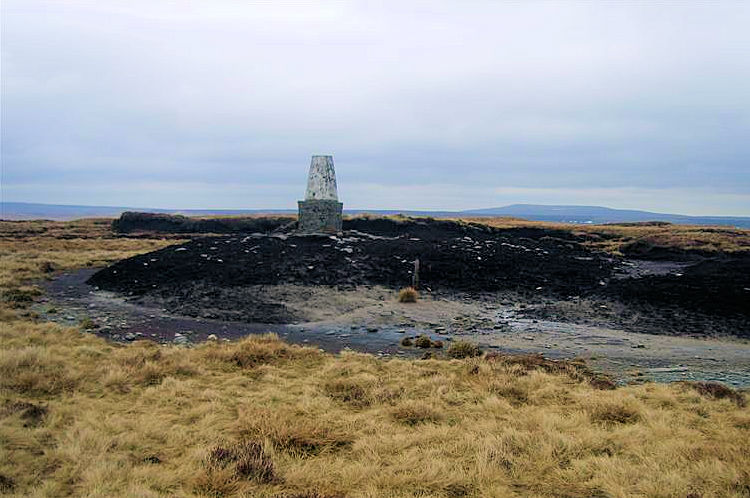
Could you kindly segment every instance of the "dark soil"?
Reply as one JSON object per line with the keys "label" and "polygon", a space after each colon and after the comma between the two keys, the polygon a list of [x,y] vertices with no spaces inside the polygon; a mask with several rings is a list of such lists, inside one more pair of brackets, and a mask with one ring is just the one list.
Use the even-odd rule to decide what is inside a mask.
{"label": "dark soil", "polygon": [[436,292],[470,292],[512,291],[532,302],[541,299],[566,299],[577,296],[621,302],[627,307],[627,312],[641,315],[636,329],[658,333],[719,333],[750,337],[750,256],[701,261],[674,274],[622,278],[627,271],[626,261],[586,249],[572,232],[532,228],[496,229],[484,225],[426,219],[376,219],[358,218],[344,221],[344,236],[277,234],[272,235],[252,234],[202,238],[118,262],[94,275],[88,282],[101,288],[140,298],[159,298],[170,311],[197,317],[206,307],[219,311],[219,318],[252,322],[285,323],[291,320],[281,303],[267,302],[261,292],[249,286],[285,284],[322,285],[350,288],[361,285],[382,285],[396,289],[411,285],[415,259],[420,259],[419,287]]}
{"label": "dark soil", "polygon": [[250,309],[238,306],[234,294],[247,292],[246,286],[285,284],[324,285],[352,288],[359,285],[383,285],[397,289],[411,283],[415,260],[420,259],[419,279],[421,287],[433,290],[482,292],[500,290],[511,290],[531,295],[569,296],[592,291],[613,272],[614,264],[610,258],[592,253],[575,242],[555,238],[543,230],[498,230],[479,225],[427,220],[400,222],[389,220],[359,220],[353,224],[357,229],[367,229],[367,233],[350,230],[340,237],[332,236],[259,235],[207,237],[121,261],[95,274],[89,282],[99,287],[132,296],[156,295],[165,298],[176,298],[179,311],[192,315],[199,313],[198,307],[209,306],[234,312],[233,319],[269,322],[259,315],[273,315],[276,322],[286,320],[278,304],[263,302],[262,295],[244,296],[242,302],[254,301],[260,305]]}
{"label": "dark soil", "polygon": [[729,317],[750,317],[750,257],[743,255],[737,257],[705,260],[688,267],[682,272],[665,275],[651,275],[636,279],[627,279],[615,281],[607,288],[607,294],[625,303],[640,304],[647,304],[654,307],[674,307]]}

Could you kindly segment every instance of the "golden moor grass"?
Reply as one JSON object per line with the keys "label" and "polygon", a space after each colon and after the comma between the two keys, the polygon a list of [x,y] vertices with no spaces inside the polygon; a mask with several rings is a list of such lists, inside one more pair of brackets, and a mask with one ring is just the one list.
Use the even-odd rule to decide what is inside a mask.
{"label": "golden moor grass", "polygon": [[[385,360],[350,352],[332,356],[311,348],[288,345],[272,335],[250,337],[236,342],[209,342],[189,349],[141,341],[126,345],[110,343],[78,329],[20,319],[6,302],[0,330],[0,493],[40,496],[273,496],[277,497],[412,496],[747,496],[750,492],[750,413],[740,392],[696,384],[595,385],[584,365],[552,361],[536,356],[488,355],[449,360]],[[72,260],[54,235],[45,250],[43,224],[36,224],[30,254],[40,249],[55,266],[98,264],[109,239],[84,236]],[[22,262],[25,247],[4,239],[5,258]],[[165,241],[138,239],[122,253],[151,249]],[[3,281],[26,285],[4,268],[0,268]],[[38,265],[27,272],[38,279],[45,274]],[[113,257],[123,248],[109,248],[105,257]]]}
{"label": "golden moor grass", "polygon": [[398,301],[401,303],[417,303],[419,295],[417,290],[412,287],[407,287],[400,290],[398,294]]}
{"label": "golden moor grass", "polygon": [[694,493],[741,497],[750,484],[750,413],[732,400],[706,396],[687,385],[640,385],[602,391],[563,372],[551,373],[491,358],[444,361],[379,360],[360,354],[327,355],[315,349],[287,345],[273,336],[252,337],[230,344],[207,343],[191,349],[142,343],[115,345],[75,329],[16,321],[2,327],[2,373],[0,473],[18,493],[61,496],[70,494],[153,495],[243,494],[250,496],[274,496],[311,491],[323,496],[451,496],[458,488],[476,496],[509,495],[573,496],[642,494],[683,496]]}
{"label": "golden moor grass", "polygon": [[446,352],[449,357],[457,359],[475,357],[481,355],[482,353],[481,349],[475,344],[469,341],[461,340],[455,340],[457,341],[452,341]]}

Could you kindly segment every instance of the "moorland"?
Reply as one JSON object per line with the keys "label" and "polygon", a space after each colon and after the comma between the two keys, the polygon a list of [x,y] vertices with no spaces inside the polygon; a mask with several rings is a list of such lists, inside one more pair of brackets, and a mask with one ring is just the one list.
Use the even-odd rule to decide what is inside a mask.
{"label": "moorland", "polygon": [[[49,320],[66,312],[46,294],[46,283],[86,267],[99,272],[102,284],[134,300],[181,304],[184,313],[197,306],[191,300],[173,301],[176,289],[189,288],[191,281],[218,282],[242,274],[247,286],[274,286],[283,282],[252,279],[252,272],[215,271],[232,256],[247,266],[254,245],[265,269],[284,262],[275,244],[291,239],[264,237],[245,248],[237,235],[159,231],[113,232],[110,220],[82,220],[71,222],[0,222],[0,418],[0,494],[46,496],[354,496],[747,496],[750,492],[750,415],[744,390],[703,381],[617,383],[580,360],[510,353],[500,348],[482,351],[461,335],[424,355],[378,357],[346,349],[331,354],[311,345],[290,344],[276,335],[256,334],[240,338],[163,343],[140,336],[119,341],[92,320]],[[497,290],[507,299],[542,300],[547,311],[572,292],[612,300],[609,289],[623,284],[609,276],[618,268],[652,280],[649,288],[666,286],[668,302],[640,303],[638,286],[630,295],[640,317],[663,308],[689,312],[688,329],[672,326],[666,334],[702,334],[711,341],[705,325],[725,313],[720,332],[742,343],[742,311],[735,302],[741,289],[716,284],[743,277],[721,269],[744,264],[750,241],[747,230],[655,224],[571,227],[504,219],[480,219],[450,225],[451,240],[472,239],[452,253],[469,255],[447,286],[438,278],[447,267],[422,268],[422,284],[436,287],[422,292],[416,307],[432,293],[461,293],[462,299],[483,290],[463,286],[483,263],[475,258],[501,254],[505,267],[481,266],[482,288],[492,284],[486,274],[524,268],[510,246],[489,253],[485,229],[510,230],[554,277],[542,284],[530,273]],[[323,268],[332,256],[349,257],[362,247],[398,247],[399,255],[413,247],[390,233],[373,233],[358,240],[332,244],[330,257],[307,244],[296,244],[306,265],[288,265],[276,273],[295,276],[283,285],[329,287],[328,298],[377,283],[378,299],[395,302],[411,256],[344,274],[350,280],[341,288],[305,258],[320,257]],[[144,278],[169,274],[173,279],[148,280],[148,285],[118,288],[111,271],[120,268]],[[695,285],[707,282],[717,300],[681,301]],[[648,264],[633,269],[620,264],[627,260],[686,263],[677,267]],[[558,248],[581,272],[557,267],[553,257]],[[201,266],[202,254],[220,250],[226,253]],[[429,229],[419,236],[409,227],[407,237],[429,242]],[[221,295],[208,305],[222,319]],[[687,275],[686,292],[671,291]],[[180,275],[180,268],[191,268],[189,278]],[[310,312],[289,307],[290,314]],[[594,274],[582,271],[596,263]]]}

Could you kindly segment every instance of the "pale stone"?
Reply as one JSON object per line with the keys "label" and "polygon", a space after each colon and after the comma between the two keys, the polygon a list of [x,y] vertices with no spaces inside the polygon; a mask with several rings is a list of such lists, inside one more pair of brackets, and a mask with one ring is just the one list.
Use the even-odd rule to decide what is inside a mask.
{"label": "pale stone", "polygon": [[333,156],[325,155],[314,155],[312,158],[308,177],[308,181],[305,200],[327,200],[338,201],[337,186],[333,160]]}
{"label": "pale stone", "polygon": [[303,233],[336,233],[342,231],[342,220],[343,204],[338,201],[337,188],[335,173],[332,156],[316,155],[312,157],[309,173],[305,201],[299,201],[299,207],[298,230]]}

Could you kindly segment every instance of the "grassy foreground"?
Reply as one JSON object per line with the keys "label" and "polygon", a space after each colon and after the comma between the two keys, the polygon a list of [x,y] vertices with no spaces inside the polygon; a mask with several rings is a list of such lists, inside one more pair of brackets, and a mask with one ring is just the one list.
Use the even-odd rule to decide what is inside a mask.
{"label": "grassy foreground", "polygon": [[40,278],[50,270],[97,264],[170,243],[159,239],[111,239],[104,228],[90,222],[47,224],[36,234],[9,233],[8,225],[0,223],[0,289],[3,299],[0,334],[0,494],[51,496],[216,496],[227,495],[300,497],[387,496],[750,496],[750,411],[738,393],[697,389],[687,384],[626,386],[609,391],[574,364],[500,355],[460,360],[383,360],[353,352],[332,356],[314,349],[288,345],[269,335],[230,343],[208,343],[189,349],[142,342],[126,345],[112,344],[79,330],[35,321],[23,294],[28,278]]}

